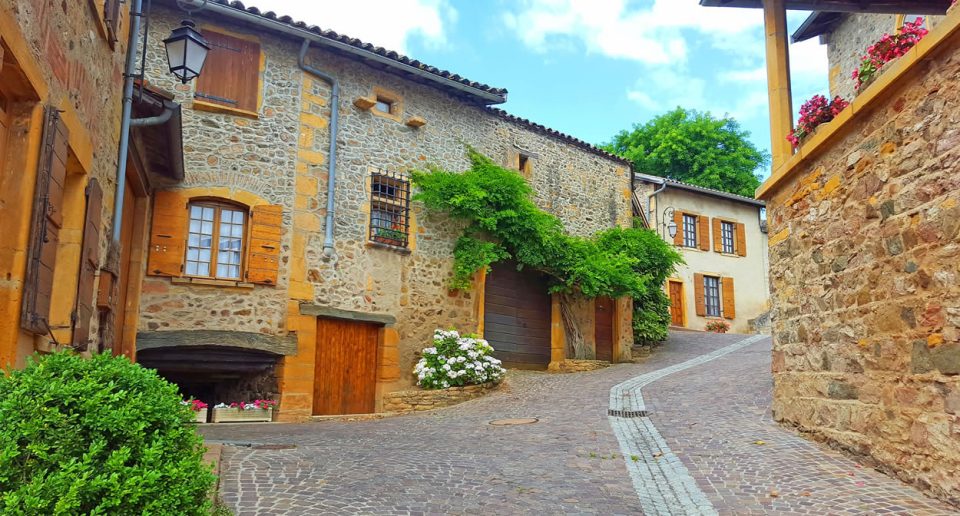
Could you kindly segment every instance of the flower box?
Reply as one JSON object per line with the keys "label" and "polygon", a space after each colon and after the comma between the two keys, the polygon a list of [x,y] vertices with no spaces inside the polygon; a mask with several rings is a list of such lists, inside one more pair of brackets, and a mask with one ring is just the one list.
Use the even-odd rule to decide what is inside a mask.
{"label": "flower box", "polygon": [[233,422],[268,422],[272,421],[273,408],[261,409],[256,408],[248,409],[243,409],[235,407],[219,408],[214,407],[212,415],[212,423]]}
{"label": "flower box", "polygon": [[207,418],[208,410],[207,408],[203,408],[194,412],[195,416],[195,421],[193,422],[200,423],[207,423]]}

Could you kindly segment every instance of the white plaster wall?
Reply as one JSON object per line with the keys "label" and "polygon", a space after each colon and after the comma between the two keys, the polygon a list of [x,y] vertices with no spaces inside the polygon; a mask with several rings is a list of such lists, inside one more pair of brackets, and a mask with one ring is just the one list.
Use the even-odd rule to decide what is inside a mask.
{"label": "white plaster wall", "polygon": [[[750,331],[748,321],[769,310],[769,272],[767,235],[760,230],[759,208],[747,204],[669,188],[657,196],[656,203],[660,205],[654,210],[655,229],[662,235],[666,234],[662,226],[664,209],[671,207],[677,210],[710,217],[717,217],[745,224],[746,257],[723,254],[713,251],[712,222],[710,252],[697,249],[679,248],[687,264],[679,266],[673,278],[683,280],[686,321],[686,328],[701,330],[705,329],[708,319],[696,315],[694,296],[694,273],[734,278],[736,319],[727,320],[731,325],[731,332],[746,333]],[[673,240],[667,235],[667,241],[672,244]]]}

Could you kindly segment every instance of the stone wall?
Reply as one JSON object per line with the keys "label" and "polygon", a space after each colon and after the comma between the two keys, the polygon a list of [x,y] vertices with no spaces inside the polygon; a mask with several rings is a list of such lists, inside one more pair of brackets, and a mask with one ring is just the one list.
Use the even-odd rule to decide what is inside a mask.
{"label": "stone wall", "polygon": [[422,390],[422,389],[391,392],[384,397],[384,412],[410,412],[431,410],[461,403],[484,395],[498,388],[502,383],[486,383],[477,385],[472,385],[435,390]]}
{"label": "stone wall", "polygon": [[[3,237],[0,247],[0,305],[0,366],[23,366],[25,358],[37,350],[53,350],[48,336],[36,336],[19,331],[19,315],[26,265],[24,258],[27,252],[41,134],[43,129],[42,114],[45,106],[56,107],[69,131],[70,159],[62,209],[64,224],[61,229],[50,319],[52,331],[59,342],[68,342],[72,333],[70,316],[75,306],[85,205],[84,188],[95,177],[104,192],[100,221],[100,260],[106,256],[116,184],[117,147],[119,131],[124,40],[112,46],[106,41],[103,23],[90,2],[64,2],[56,0],[0,0],[0,37],[6,66],[0,67],[0,89],[6,90],[5,109],[10,116],[9,138],[0,151],[0,233]],[[98,318],[95,313],[91,321],[90,336],[97,348]]]}
{"label": "stone wall", "polygon": [[790,423],[854,451],[869,456],[905,480],[913,482],[956,504],[960,503],[960,323],[960,233],[960,89],[954,87],[960,72],[960,41],[955,35],[882,95],[869,111],[862,110],[812,156],[765,196],[769,204],[771,273],[774,304],[774,414],[777,420]]}
{"label": "stone wall", "polygon": [[[191,109],[193,85],[181,86],[168,79],[159,41],[180,19],[179,13],[158,7],[154,13],[147,79],[174,92],[183,105],[186,173],[183,189],[228,187],[285,206],[281,277],[277,287],[256,287],[244,290],[179,285],[165,278],[148,278],[144,288],[141,331],[199,328],[259,332],[279,335],[306,322],[291,322],[300,303],[395,317],[399,344],[388,352],[393,372],[381,372],[381,380],[390,378],[388,389],[411,385],[416,352],[429,345],[434,329],[452,327],[473,332],[479,324],[475,292],[448,293],[453,246],[462,224],[424,211],[417,202],[411,205],[410,253],[373,246],[368,242],[370,174],[375,168],[399,173],[434,166],[456,171],[468,168],[467,145],[510,167],[520,152],[530,155],[533,165],[530,177],[538,205],[558,215],[573,234],[584,235],[631,222],[629,174],[625,162],[578,147],[492,110],[467,103],[444,92],[316,48],[307,56],[311,64],[336,76],[341,82],[336,190],[335,257],[323,253],[325,223],[331,89],[326,82],[301,72],[296,63],[299,42],[233,27],[229,31],[259,37],[265,58],[262,66],[263,100],[258,119]],[[353,100],[373,94],[375,87],[392,93],[403,107],[398,116],[385,117],[354,107]],[[403,123],[414,115],[428,122],[416,130]],[[209,30],[217,20],[198,18],[201,29]]]}
{"label": "stone wall", "polygon": [[[866,54],[868,47],[872,45],[885,34],[894,34],[896,30],[897,15],[887,14],[848,14],[828,37],[828,60],[830,68],[830,94],[849,100],[855,97],[855,82],[851,77],[853,72],[859,68],[862,56]],[[943,17],[930,15],[927,19],[927,27],[934,27]]]}

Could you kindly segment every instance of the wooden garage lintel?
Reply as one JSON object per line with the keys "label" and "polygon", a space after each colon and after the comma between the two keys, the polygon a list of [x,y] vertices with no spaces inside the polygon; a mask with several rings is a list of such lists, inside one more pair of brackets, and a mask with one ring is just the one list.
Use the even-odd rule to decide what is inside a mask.
{"label": "wooden garage lintel", "polygon": [[137,351],[142,350],[169,347],[198,346],[224,346],[266,351],[282,355],[295,355],[297,351],[297,335],[274,336],[248,332],[209,330],[174,330],[166,331],[138,332],[136,342]]}
{"label": "wooden garage lintel", "polygon": [[396,323],[396,319],[393,315],[361,312],[340,309],[327,306],[322,306],[310,303],[300,303],[300,314],[310,316],[324,317],[362,322],[367,322],[391,326]]}

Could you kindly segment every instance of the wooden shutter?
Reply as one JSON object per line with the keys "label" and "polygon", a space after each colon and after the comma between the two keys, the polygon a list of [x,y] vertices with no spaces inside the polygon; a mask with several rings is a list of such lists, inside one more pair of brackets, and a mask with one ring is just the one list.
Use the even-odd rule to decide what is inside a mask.
{"label": "wooden shutter", "polygon": [[248,282],[270,285],[277,285],[278,275],[282,219],[282,205],[259,205],[252,208],[251,219],[250,243],[248,253],[246,278]]}
{"label": "wooden shutter", "polygon": [[104,22],[108,30],[107,39],[112,45],[119,40],[120,28],[121,10],[122,0],[104,0]]}
{"label": "wooden shutter", "polygon": [[181,276],[186,244],[188,224],[188,214],[186,200],[176,192],[170,191],[155,191],[147,274],[151,275],[177,277]]}
{"label": "wooden shutter", "polygon": [[723,253],[722,222],[719,218],[712,218],[713,233],[714,237],[713,242],[714,251]]}
{"label": "wooden shutter", "polygon": [[68,131],[56,108],[48,107],[45,114],[41,152],[37,175],[32,214],[30,245],[28,250],[27,267],[24,283],[21,316],[21,326],[23,330],[42,335],[49,332],[49,315],[54,273],[60,230],[62,226],[62,205],[68,155]]}
{"label": "wooden shutter", "polygon": [[734,280],[730,277],[723,277],[721,281],[722,285],[722,299],[723,307],[722,305],[723,316],[727,319],[733,319],[736,317],[734,288]]}
{"label": "wooden shutter", "polygon": [[197,78],[195,97],[202,101],[252,112],[257,110],[259,82],[260,50],[259,43],[209,31],[204,31],[204,35],[211,48],[206,58],[203,71]]}
{"label": "wooden shutter", "polygon": [[736,223],[736,253],[740,256],[744,257],[747,255],[746,251],[746,247],[745,226],[743,223]]}
{"label": "wooden shutter", "polygon": [[683,211],[675,210],[674,213],[674,222],[677,226],[677,232],[674,238],[674,244],[678,246],[682,246],[684,242]]}
{"label": "wooden shutter", "polygon": [[87,349],[91,320],[94,313],[94,284],[97,272],[99,268],[101,220],[102,212],[102,190],[95,178],[90,180],[86,189],[86,212],[83,230],[83,235],[76,304],[74,318],[73,345],[76,349],[83,350]]}
{"label": "wooden shutter", "polygon": [[709,217],[701,216],[697,216],[698,228],[698,245],[700,250],[709,251],[710,247],[710,226]]}
{"label": "wooden shutter", "polygon": [[704,279],[704,275],[699,273],[695,273],[694,278],[695,306],[697,316],[706,316],[705,290]]}

